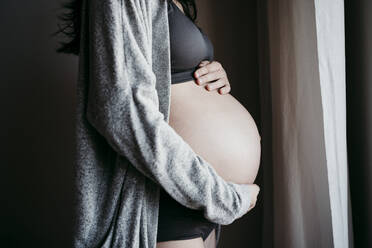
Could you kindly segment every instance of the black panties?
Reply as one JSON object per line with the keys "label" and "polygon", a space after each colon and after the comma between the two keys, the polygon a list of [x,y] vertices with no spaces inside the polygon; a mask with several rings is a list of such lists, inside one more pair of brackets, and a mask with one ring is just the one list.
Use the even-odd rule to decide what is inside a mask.
{"label": "black panties", "polygon": [[202,211],[190,209],[186,207],[179,203],[175,200],[165,191],[161,187],[160,192],[160,197],[159,218],[158,223],[157,242],[176,240],[183,240],[201,237],[204,241],[218,224],[211,222],[204,218]]}

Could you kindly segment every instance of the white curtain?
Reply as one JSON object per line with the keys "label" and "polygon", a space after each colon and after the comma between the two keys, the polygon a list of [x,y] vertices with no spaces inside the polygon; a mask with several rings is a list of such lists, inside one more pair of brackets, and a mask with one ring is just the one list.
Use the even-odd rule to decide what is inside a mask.
{"label": "white curtain", "polygon": [[342,0],[266,0],[259,3],[260,76],[262,124],[262,163],[264,167],[264,204],[263,247],[283,247],[287,248],[312,247],[352,247],[351,223],[349,219],[350,207],[348,195],[348,181],[346,139],[345,67],[344,16],[344,6]]}

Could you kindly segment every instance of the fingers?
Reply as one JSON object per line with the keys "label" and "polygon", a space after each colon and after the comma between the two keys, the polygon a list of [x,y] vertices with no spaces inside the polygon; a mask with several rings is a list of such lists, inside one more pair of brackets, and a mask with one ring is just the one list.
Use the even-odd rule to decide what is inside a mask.
{"label": "fingers", "polygon": [[205,66],[207,64],[211,62],[207,60],[202,60],[204,61],[200,62],[201,63],[197,66],[200,67]]}
{"label": "fingers", "polygon": [[201,78],[200,77],[209,73],[223,69],[221,65],[218,61],[213,61],[209,63],[208,62],[204,62],[205,65],[199,68],[194,72],[194,76],[197,78]]}
{"label": "fingers", "polygon": [[225,71],[221,64],[217,61],[212,61],[204,60],[199,64],[198,69],[194,73],[196,85],[197,84],[201,86],[205,86],[205,90],[211,91],[217,89],[219,94],[226,94],[230,92],[231,88]]}
{"label": "fingers", "polygon": [[231,88],[229,84],[224,85],[226,86],[221,87],[218,91],[220,94],[226,94],[230,92],[231,90]]}
{"label": "fingers", "polygon": [[256,205],[257,199],[254,199],[254,200],[251,205],[249,210],[253,209]]}
{"label": "fingers", "polygon": [[[222,70],[218,70],[216,71],[211,71],[208,73],[198,77],[196,81],[198,85],[203,85],[209,82],[215,81],[216,80],[223,79],[227,76],[225,76],[225,72]],[[208,63],[207,67],[209,65]],[[203,68],[205,68],[204,66]]]}
{"label": "fingers", "polygon": [[254,188],[251,192],[252,192],[251,196],[252,200],[251,198],[251,204],[249,210],[253,209],[256,205],[257,199],[258,193],[259,195],[260,188],[257,184],[253,184]]}
{"label": "fingers", "polygon": [[220,79],[216,81],[208,84],[204,87],[209,91],[214,90],[221,87],[225,86],[225,81],[221,79]]}

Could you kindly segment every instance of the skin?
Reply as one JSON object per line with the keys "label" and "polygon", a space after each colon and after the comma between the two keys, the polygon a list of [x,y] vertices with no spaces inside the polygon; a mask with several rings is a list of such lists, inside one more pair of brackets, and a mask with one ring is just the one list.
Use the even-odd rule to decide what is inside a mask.
{"label": "skin", "polygon": [[[260,190],[259,186],[253,183],[257,173],[260,153],[260,146],[256,145],[261,139],[254,125],[254,121],[249,119],[250,115],[248,116],[238,105],[230,94],[231,88],[227,75],[221,64],[217,61],[205,61],[200,63],[194,74],[196,79],[178,84],[171,85],[171,103],[170,124],[185,140],[191,147],[205,158],[208,158],[216,170],[225,180],[240,183],[250,184],[251,188],[252,203],[248,211],[255,207],[258,194]],[[203,111],[217,112],[220,108],[222,112],[225,105],[232,106],[232,109],[227,108],[226,111],[230,112],[235,109],[239,109],[236,115],[246,121],[241,121],[244,128],[241,132],[248,130],[245,134],[246,139],[252,140],[252,147],[244,148],[253,152],[249,155],[251,167],[257,169],[247,170],[243,168],[242,171],[248,171],[243,175],[239,170],[237,174],[242,174],[241,179],[236,175],[230,173],[230,168],[221,162],[219,166],[217,161],[213,161],[214,153],[204,148],[209,146],[202,143],[208,138],[198,134],[198,129],[193,127],[191,133],[188,132],[188,127],[184,123],[188,119],[193,120],[196,114],[196,119],[203,115]],[[181,240],[158,242],[156,248],[215,248],[215,229],[204,242],[201,237],[187,240]],[[190,108],[182,104],[185,102],[190,102],[190,97],[192,97],[194,102],[202,104],[204,101],[211,106],[221,102],[222,97],[217,100],[216,95],[224,96],[223,103],[215,110],[206,109],[198,113],[202,106],[198,108],[195,105]],[[182,5],[176,1],[173,2],[179,7],[183,13]],[[215,123],[214,118],[210,122]],[[178,115],[182,112],[182,116]],[[222,143],[218,141],[214,143]],[[235,150],[239,150],[238,146]]]}
{"label": "skin", "polygon": [[189,247],[196,248],[214,248],[216,247],[215,236],[215,231],[214,229],[211,233],[203,243],[202,237],[185,240],[179,240],[162,242],[158,242],[156,247],[159,248],[191,248]]}

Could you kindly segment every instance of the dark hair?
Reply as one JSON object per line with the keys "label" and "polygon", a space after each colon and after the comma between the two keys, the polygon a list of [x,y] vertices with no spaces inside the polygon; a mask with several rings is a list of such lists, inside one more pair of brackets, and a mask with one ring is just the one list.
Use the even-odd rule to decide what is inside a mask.
{"label": "dark hair", "polygon": [[[56,17],[61,21],[62,25],[58,24],[58,30],[51,35],[55,35],[59,33],[63,33],[69,40],[68,42],[59,42],[61,46],[56,49],[56,52],[60,53],[64,53],[78,55],[80,50],[80,34],[81,14],[82,0],[70,0],[61,4],[61,8],[67,11]],[[197,15],[197,10],[195,0],[177,0],[182,6],[186,16],[190,18],[195,24]],[[171,1],[173,0],[166,0]]]}

